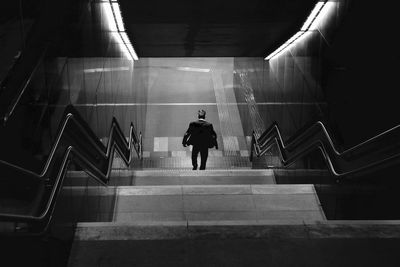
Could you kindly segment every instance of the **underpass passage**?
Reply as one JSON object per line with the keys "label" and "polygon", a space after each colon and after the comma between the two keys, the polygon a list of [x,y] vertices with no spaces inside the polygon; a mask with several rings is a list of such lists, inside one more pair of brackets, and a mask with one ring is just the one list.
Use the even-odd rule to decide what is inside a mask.
{"label": "underpass passage", "polygon": [[[233,88],[233,72],[234,66],[233,58],[181,58],[163,59],[151,58],[144,62],[140,61],[135,66],[135,79],[144,81],[139,83],[146,86],[147,96],[146,108],[145,129],[143,133],[145,149],[143,155],[145,165],[156,167],[156,161],[164,161],[168,158],[173,163],[171,167],[187,168],[191,167],[190,160],[190,147],[183,148],[182,143],[182,138],[190,122],[197,120],[197,111],[203,108],[206,112],[206,120],[212,123],[217,135],[219,150],[210,149],[208,163],[212,166],[211,162],[215,159],[222,162],[221,156],[226,161],[232,159],[232,164],[226,163],[223,167],[250,167],[247,163],[248,151],[248,145],[244,134]],[[243,162],[238,165],[238,161]]]}

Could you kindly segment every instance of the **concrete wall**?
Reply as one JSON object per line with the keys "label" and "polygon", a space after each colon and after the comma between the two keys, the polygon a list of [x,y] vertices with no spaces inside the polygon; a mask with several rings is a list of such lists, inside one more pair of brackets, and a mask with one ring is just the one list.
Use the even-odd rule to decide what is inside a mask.
{"label": "concrete wall", "polygon": [[[127,58],[122,45],[114,36],[108,25],[104,8],[105,3],[98,1],[86,1],[76,0],[70,1],[52,30],[43,30],[46,34],[47,45],[44,57],[33,76],[10,120],[1,132],[1,140],[8,140],[2,149],[1,158],[19,165],[35,168],[41,168],[41,164],[35,161],[42,162],[46,160],[57,133],[62,114],[67,105],[73,104],[95,132],[98,137],[105,140],[108,135],[112,117],[116,117],[127,136],[131,120],[140,131],[139,119],[144,115],[134,106],[129,108],[123,107],[116,108],[115,103],[128,102],[133,103],[138,97],[138,91],[132,90],[133,68],[133,61]],[[52,4],[43,8],[49,12],[54,12]]]}
{"label": "concrete wall", "polygon": [[237,69],[242,69],[242,76],[247,79],[247,86],[252,89],[257,107],[265,127],[276,121],[282,126],[284,138],[288,138],[305,124],[322,117],[327,121],[336,140],[344,149],[357,144],[396,125],[400,122],[394,114],[399,113],[396,91],[399,55],[397,51],[400,44],[396,37],[398,18],[394,6],[372,2],[363,3],[347,0],[327,1],[330,6],[324,18],[308,36],[285,52],[267,61],[260,59],[236,59]]}
{"label": "concrete wall", "polygon": [[343,19],[336,32],[333,40],[323,54],[324,64],[323,89],[329,104],[329,115],[342,136],[344,147],[350,147],[386,130],[400,123],[397,115],[399,111],[397,92],[398,88],[399,56],[398,49],[400,42],[397,37],[399,18],[396,9],[392,3],[387,3],[347,1],[348,5]]}
{"label": "concrete wall", "polygon": [[[300,41],[285,52],[272,58],[267,61],[260,58],[235,58],[237,72],[235,77],[238,85],[236,92],[237,98],[249,104],[249,111],[242,110],[243,116],[251,116],[252,118],[245,127],[248,133],[250,129],[265,128],[275,121],[279,124],[282,130],[283,137],[287,139],[303,126],[322,117],[327,107],[327,103],[323,90],[322,75],[324,71],[322,63],[324,51],[329,48],[332,37],[338,23],[342,19],[342,15],[345,5],[345,1],[331,1],[331,6],[324,19],[318,25],[317,29],[310,32]],[[261,122],[254,119],[255,113],[258,118]],[[254,114],[245,114],[249,112]]]}

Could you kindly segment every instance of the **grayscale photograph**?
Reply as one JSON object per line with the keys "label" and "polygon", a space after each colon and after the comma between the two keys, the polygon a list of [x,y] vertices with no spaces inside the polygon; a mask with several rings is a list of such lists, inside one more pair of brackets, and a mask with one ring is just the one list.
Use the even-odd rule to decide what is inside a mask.
{"label": "grayscale photograph", "polygon": [[399,88],[400,62],[399,13],[395,2],[343,0],[141,0],[3,0],[0,6],[0,267],[228,267],[375,267],[400,266],[400,107]]}

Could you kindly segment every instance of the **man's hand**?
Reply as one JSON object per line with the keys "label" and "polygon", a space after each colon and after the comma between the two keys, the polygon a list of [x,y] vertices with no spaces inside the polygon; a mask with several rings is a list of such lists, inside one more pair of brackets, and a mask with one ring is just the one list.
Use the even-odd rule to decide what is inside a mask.
{"label": "man's hand", "polygon": [[183,147],[187,147],[187,144],[186,143],[182,143]]}

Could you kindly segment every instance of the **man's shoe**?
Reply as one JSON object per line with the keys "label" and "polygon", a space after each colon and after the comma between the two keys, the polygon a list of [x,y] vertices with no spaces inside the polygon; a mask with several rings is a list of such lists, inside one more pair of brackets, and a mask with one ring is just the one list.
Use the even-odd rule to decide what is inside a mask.
{"label": "man's shoe", "polygon": [[192,170],[197,170],[197,166],[193,166]]}

